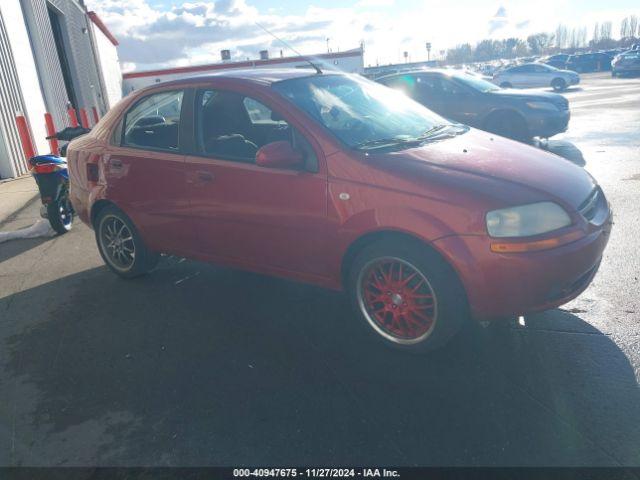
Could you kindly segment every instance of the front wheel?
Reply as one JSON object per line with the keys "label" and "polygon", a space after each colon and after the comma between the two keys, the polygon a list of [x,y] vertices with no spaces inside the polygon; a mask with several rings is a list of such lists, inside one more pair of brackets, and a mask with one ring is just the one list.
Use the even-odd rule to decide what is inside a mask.
{"label": "front wheel", "polygon": [[484,123],[483,129],[489,132],[518,141],[526,143],[530,142],[532,136],[525,121],[520,115],[515,112],[507,111],[495,112],[488,117]]}
{"label": "front wheel", "polygon": [[47,217],[51,226],[55,232],[61,235],[67,233],[72,227],[74,216],[74,211],[67,195],[63,195],[59,199],[47,204],[46,209],[47,213]]}
{"label": "front wheel", "polygon": [[95,234],[100,253],[107,266],[118,275],[125,278],[133,278],[147,273],[157,265],[160,256],[147,248],[132,221],[120,210],[113,206],[109,206],[101,210],[95,222]]}
{"label": "front wheel", "polygon": [[357,256],[349,272],[348,289],[353,306],[366,332],[391,347],[414,353],[424,353],[444,346],[457,332],[468,316],[465,292],[456,275],[448,264],[426,246],[401,239],[388,239],[365,247]]}
{"label": "front wheel", "polygon": [[551,86],[553,90],[558,92],[561,91],[565,90],[567,87],[565,80],[561,78],[556,78],[551,82]]}

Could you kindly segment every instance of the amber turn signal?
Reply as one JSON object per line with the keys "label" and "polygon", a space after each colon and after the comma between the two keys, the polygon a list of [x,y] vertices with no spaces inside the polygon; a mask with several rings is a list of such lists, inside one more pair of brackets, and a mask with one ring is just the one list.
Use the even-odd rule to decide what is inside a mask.
{"label": "amber turn signal", "polygon": [[490,248],[493,253],[521,253],[535,251],[546,250],[570,243],[577,240],[583,236],[583,232],[575,230],[564,235],[547,239],[532,241],[506,242],[497,242],[491,243]]}

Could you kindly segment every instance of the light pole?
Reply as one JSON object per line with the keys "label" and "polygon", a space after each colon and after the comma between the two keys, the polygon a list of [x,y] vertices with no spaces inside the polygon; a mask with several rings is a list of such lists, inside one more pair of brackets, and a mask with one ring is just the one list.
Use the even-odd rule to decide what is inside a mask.
{"label": "light pole", "polygon": [[430,61],[430,54],[431,48],[432,46],[430,42],[426,42],[426,47],[428,55],[428,61]]}

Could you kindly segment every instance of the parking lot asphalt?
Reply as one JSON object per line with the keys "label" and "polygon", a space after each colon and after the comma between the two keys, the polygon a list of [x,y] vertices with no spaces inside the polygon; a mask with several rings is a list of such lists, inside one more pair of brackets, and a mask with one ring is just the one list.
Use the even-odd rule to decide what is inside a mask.
{"label": "parking lot asphalt", "polygon": [[[606,74],[583,75],[582,85],[567,92],[573,114],[568,131],[542,146],[579,162],[599,180],[615,211],[615,226],[598,276],[584,294],[562,308],[527,317],[525,326],[507,323],[491,328],[468,328],[446,348],[428,356],[406,356],[362,339],[343,295],[318,288],[169,257],[151,275],[128,282],[115,277],[101,262],[91,230],[79,224],[66,236],[46,239],[16,240],[0,245],[0,465],[116,465],[203,466],[326,465],[640,466],[640,196],[640,79],[612,79]],[[2,231],[27,226],[39,217],[36,203],[2,226]]]}

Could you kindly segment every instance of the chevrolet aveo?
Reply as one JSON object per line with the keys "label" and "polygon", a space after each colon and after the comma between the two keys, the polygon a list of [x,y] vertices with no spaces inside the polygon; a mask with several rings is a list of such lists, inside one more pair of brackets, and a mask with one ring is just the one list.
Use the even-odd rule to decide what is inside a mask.
{"label": "chevrolet aveo", "polygon": [[522,144],[447,121],[398,92],[356,76],[332,73],[315,74],[302,70],[250,70],[180,80],[143,89],[124,99],[87,135],[72,142],[68,151],[72,202],[81,219],[94,229],[98,248],[108,267],[121,277],[134,277],[152,270],[163,252],[347,291],[364,329],[390,346],[416,352],[427,351],[445,344],[468,318],[490,320],[552,308],[573,299],[588,286],[598,269],[611,227],[611,211],[602,191],[588,173],[563,159]]}

